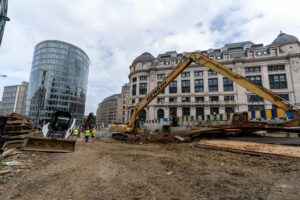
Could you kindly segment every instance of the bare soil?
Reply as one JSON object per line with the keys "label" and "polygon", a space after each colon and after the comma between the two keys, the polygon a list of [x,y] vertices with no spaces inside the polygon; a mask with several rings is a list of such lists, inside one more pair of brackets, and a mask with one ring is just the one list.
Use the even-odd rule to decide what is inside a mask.
{"label": "bare soil", "polygon": [[13,199],[31,200],[56,199],[174,199],[274,199],[300,199],[300,159],[269,156],[256,156],[201,148],[197,143],[175,144],[154,144],[132,145],[106,139],[99,139],[92,143],[77,142],[75,153],[55,154],[30,152],[20,155],[19,159],[25,163],[25,159],[30,161],[29,167],[16,173],[7,183],[0,185],[0,200]]}

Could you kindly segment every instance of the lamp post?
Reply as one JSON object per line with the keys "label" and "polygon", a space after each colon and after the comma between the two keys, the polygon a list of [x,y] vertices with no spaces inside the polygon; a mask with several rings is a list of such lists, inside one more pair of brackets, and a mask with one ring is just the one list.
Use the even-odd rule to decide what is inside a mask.
{"label": "lamp post", "polygon": [[0,15],[0,20],[9,21],[11,21],[9,20],[11,19],[6,16]]}

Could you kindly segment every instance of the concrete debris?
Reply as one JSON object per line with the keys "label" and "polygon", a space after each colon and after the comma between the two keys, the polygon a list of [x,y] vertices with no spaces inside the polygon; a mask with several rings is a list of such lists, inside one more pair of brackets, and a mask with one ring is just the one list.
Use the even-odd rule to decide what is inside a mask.
{"label": "concrete debris", "polygon": [[184,138],[178,135],[174,136],[174,138],[181,142],[184,142],[186,140]]}
{"label": "concrete debris", "polygon": [[9,149],[5,151],[2,153],[2,157],[4,157],[4,158],[8,156],[13,155],[16,153],[16,148],[11,148],[13,149]]}
{"label": "concrete debris", "polygon": [[0,176],[7,174],[11,172],[11,170],[1,170],[0,172]]}
{"label": "concrete debris", "polygon": [[174,172],[175,171],[170,171],[166,173],[168,176],[173,174]]}
{"label": "concrete debris", "polygon": [[7,166],[18,166],[22,164],[20,161],[19,161],[14,160],[5,162],[3,163]]}

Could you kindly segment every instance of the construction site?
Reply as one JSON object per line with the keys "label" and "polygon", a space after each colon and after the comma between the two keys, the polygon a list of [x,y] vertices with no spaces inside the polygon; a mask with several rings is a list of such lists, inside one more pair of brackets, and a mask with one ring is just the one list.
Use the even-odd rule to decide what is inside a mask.
{"label": "construction site", "polygon": [[[288,17],[300,13],[294,8],[298,1],[282,4],[267,0],[250,2],[222,1],[211,3],[203,1],[128,1],[124,2],[102,1],[65,1],[11,1],[12,9],[8,13],[8,0],[0,0],[0,91],[3,95],[0,104],[0,200],[36,200],[151,199],[216,200],[229,199],[300,200],[300,41],[296,36],[283,33],[282,28],[299,35],[297,17]],[[280,33],[274,39],[274,29]],[[269,42],[265,46],[261,41]]]}
{"label": "construction site", "polygon": [[[299,108],[284,99],[274,92],[252,82],[227,68],[221,64],[198,52],[185,53],[184,58],[161,83],[146,95],[135,107],[127,124],[110,124],[108,128],[103,127],[96,130],[92,114],[87,118],[83,127],[78,131],[75,125],[76,121],[69,112],[58,111],[53,114],[50,122],[39,129],[34,129],[32,121],[28,117],[14,113],[1,117],[1,136],[0,195],[1,199],[299,199],[300,157],[300,147]],[[153,132],[145,129],[139,117],[141,111],[185,69],[193,62],[198,63],[227,77],[277,106],[278,112],[284,115],[282,121],[259,121],[251,120],[251,112],[232,113],[228,115],[199,116],[201,123],[193,123],[186,126],[180,125],[178,117],[173,115],[170,123],[163,124],[160,129]],[[273,112],[265,110],[267,115]],[[286,112],[291,113],[286,117]]]}

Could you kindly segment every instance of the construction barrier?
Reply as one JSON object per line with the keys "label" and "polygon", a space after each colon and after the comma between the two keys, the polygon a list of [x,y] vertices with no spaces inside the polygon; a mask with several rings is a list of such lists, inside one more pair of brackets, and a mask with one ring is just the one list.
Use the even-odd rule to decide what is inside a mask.
{"label": "construction barrier", "polygon": [[[284,121],[293,118],[293,116],[291,112],[283,110],[284,109],[266,109],[264,110],[248,111],[248,116],[250,120],[257,121],[271,121],[278,120]],[[205,115],[188,116],[184,116],[178,117],[178,123],[180,126],[185,125],[192,125],[196,123],[215,121],[221,121],[223,122],[230,121],[232,117],[233,113],[224,113],[226,114]],[[157,124],[163,122],[170,122],[170,119],[166,118],[164,119],[148,120],[147,119],[145,123],[152,124]]]}

